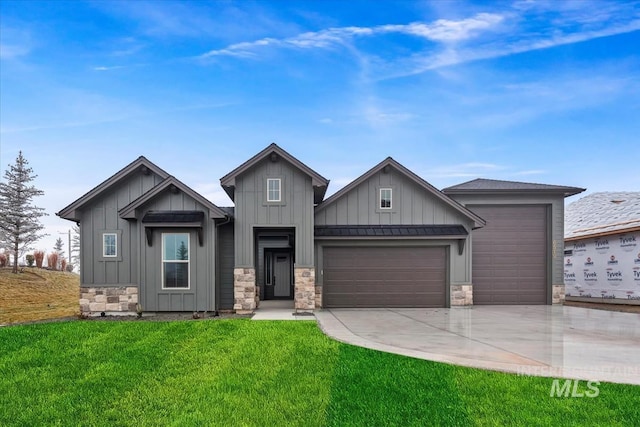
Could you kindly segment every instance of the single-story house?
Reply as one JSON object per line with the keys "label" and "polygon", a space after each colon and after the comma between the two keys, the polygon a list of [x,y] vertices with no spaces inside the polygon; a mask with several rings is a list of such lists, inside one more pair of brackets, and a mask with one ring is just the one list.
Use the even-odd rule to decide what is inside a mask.
{"label": "single-story house", "polygon": [[384,160],[332,196],[324,199],[330,181],[273,143],[220,179],[221,186],[235,204],[233,208],[219,207],[142,156],[57,213],[60,217],[79,223],[81,235],[81,312],[88,313],[146,311],[200,311],[234,310],[248,313],[259,307],[261,301],[274,299],[291,300],[295,310],[308,311],[323,307],[447,307],[477,304],[560,304],[564,296],[563,269],[564,198],[585,190],[581,188],[480,179],[451,187],[440,191],[390,157]]}
{"label": "single-story house", "polygon": [[566,291],[566,299],[571,301],[640,304],[640,192],[597,192],[582,198],[568,205],[566,210],[565,231],[565,260],[564,271]]}

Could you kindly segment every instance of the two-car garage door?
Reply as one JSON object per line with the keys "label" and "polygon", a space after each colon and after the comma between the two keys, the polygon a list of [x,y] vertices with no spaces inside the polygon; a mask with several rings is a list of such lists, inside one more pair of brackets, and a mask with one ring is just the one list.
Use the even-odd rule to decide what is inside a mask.
{"label": "two-car garage door", "polygon": [[444,247],[325,247],[323,251],[324,266],[323,271],[323,280],[324,306],[328,308],[343,307],[444,307],[446,303],[446,252]]}

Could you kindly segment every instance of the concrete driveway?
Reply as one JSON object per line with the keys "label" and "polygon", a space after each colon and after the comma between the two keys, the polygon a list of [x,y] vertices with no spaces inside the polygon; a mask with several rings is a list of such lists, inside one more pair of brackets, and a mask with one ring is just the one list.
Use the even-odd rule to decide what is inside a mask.
{"label": "concrete driveway", "polygon": [[315,312],[321,328],[328,335],[340,341],[368,348],[429,360],[527,375],[606,381],[640,385],[640,314],[614,312],[573,307],[553,306],[477,306],[470,308],[438,309],[334,309]]}

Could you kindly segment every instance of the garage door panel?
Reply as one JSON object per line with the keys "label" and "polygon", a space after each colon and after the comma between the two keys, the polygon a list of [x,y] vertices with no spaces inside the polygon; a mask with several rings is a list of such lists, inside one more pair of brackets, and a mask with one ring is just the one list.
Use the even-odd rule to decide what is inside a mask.
{"label": "garage door panel", "polygon": [[330,307],[443,307],[446,303],[446,253],[444,248],[425,248],[389,247],[385,248],[367,247],[350,248],[340,247],[326,247],[323,252],[324,262],[323,290],[325,306]]}
{"label": "garage door panel", "polygon": [[546,259],[547,237],[546,206],[524,205],[520,206],[489,206],[469,207],[486,221],[488,225],[474,233],[472,246],[473,254],[473,292],[474,304],[545,304],[547,300],[547,284]]}

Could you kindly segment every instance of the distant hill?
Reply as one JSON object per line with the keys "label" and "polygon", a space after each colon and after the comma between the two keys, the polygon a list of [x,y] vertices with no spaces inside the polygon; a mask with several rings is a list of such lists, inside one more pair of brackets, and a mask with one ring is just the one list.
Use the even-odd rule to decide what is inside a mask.
{"label": "distant hill", "polygon": [[79,275],[74,273],[55,271],[25,267],[22,273],[13,274],[10,268],[0,268],[0,325],[68,317],[76,315],[79,311],[79,288],[80,282]]}

